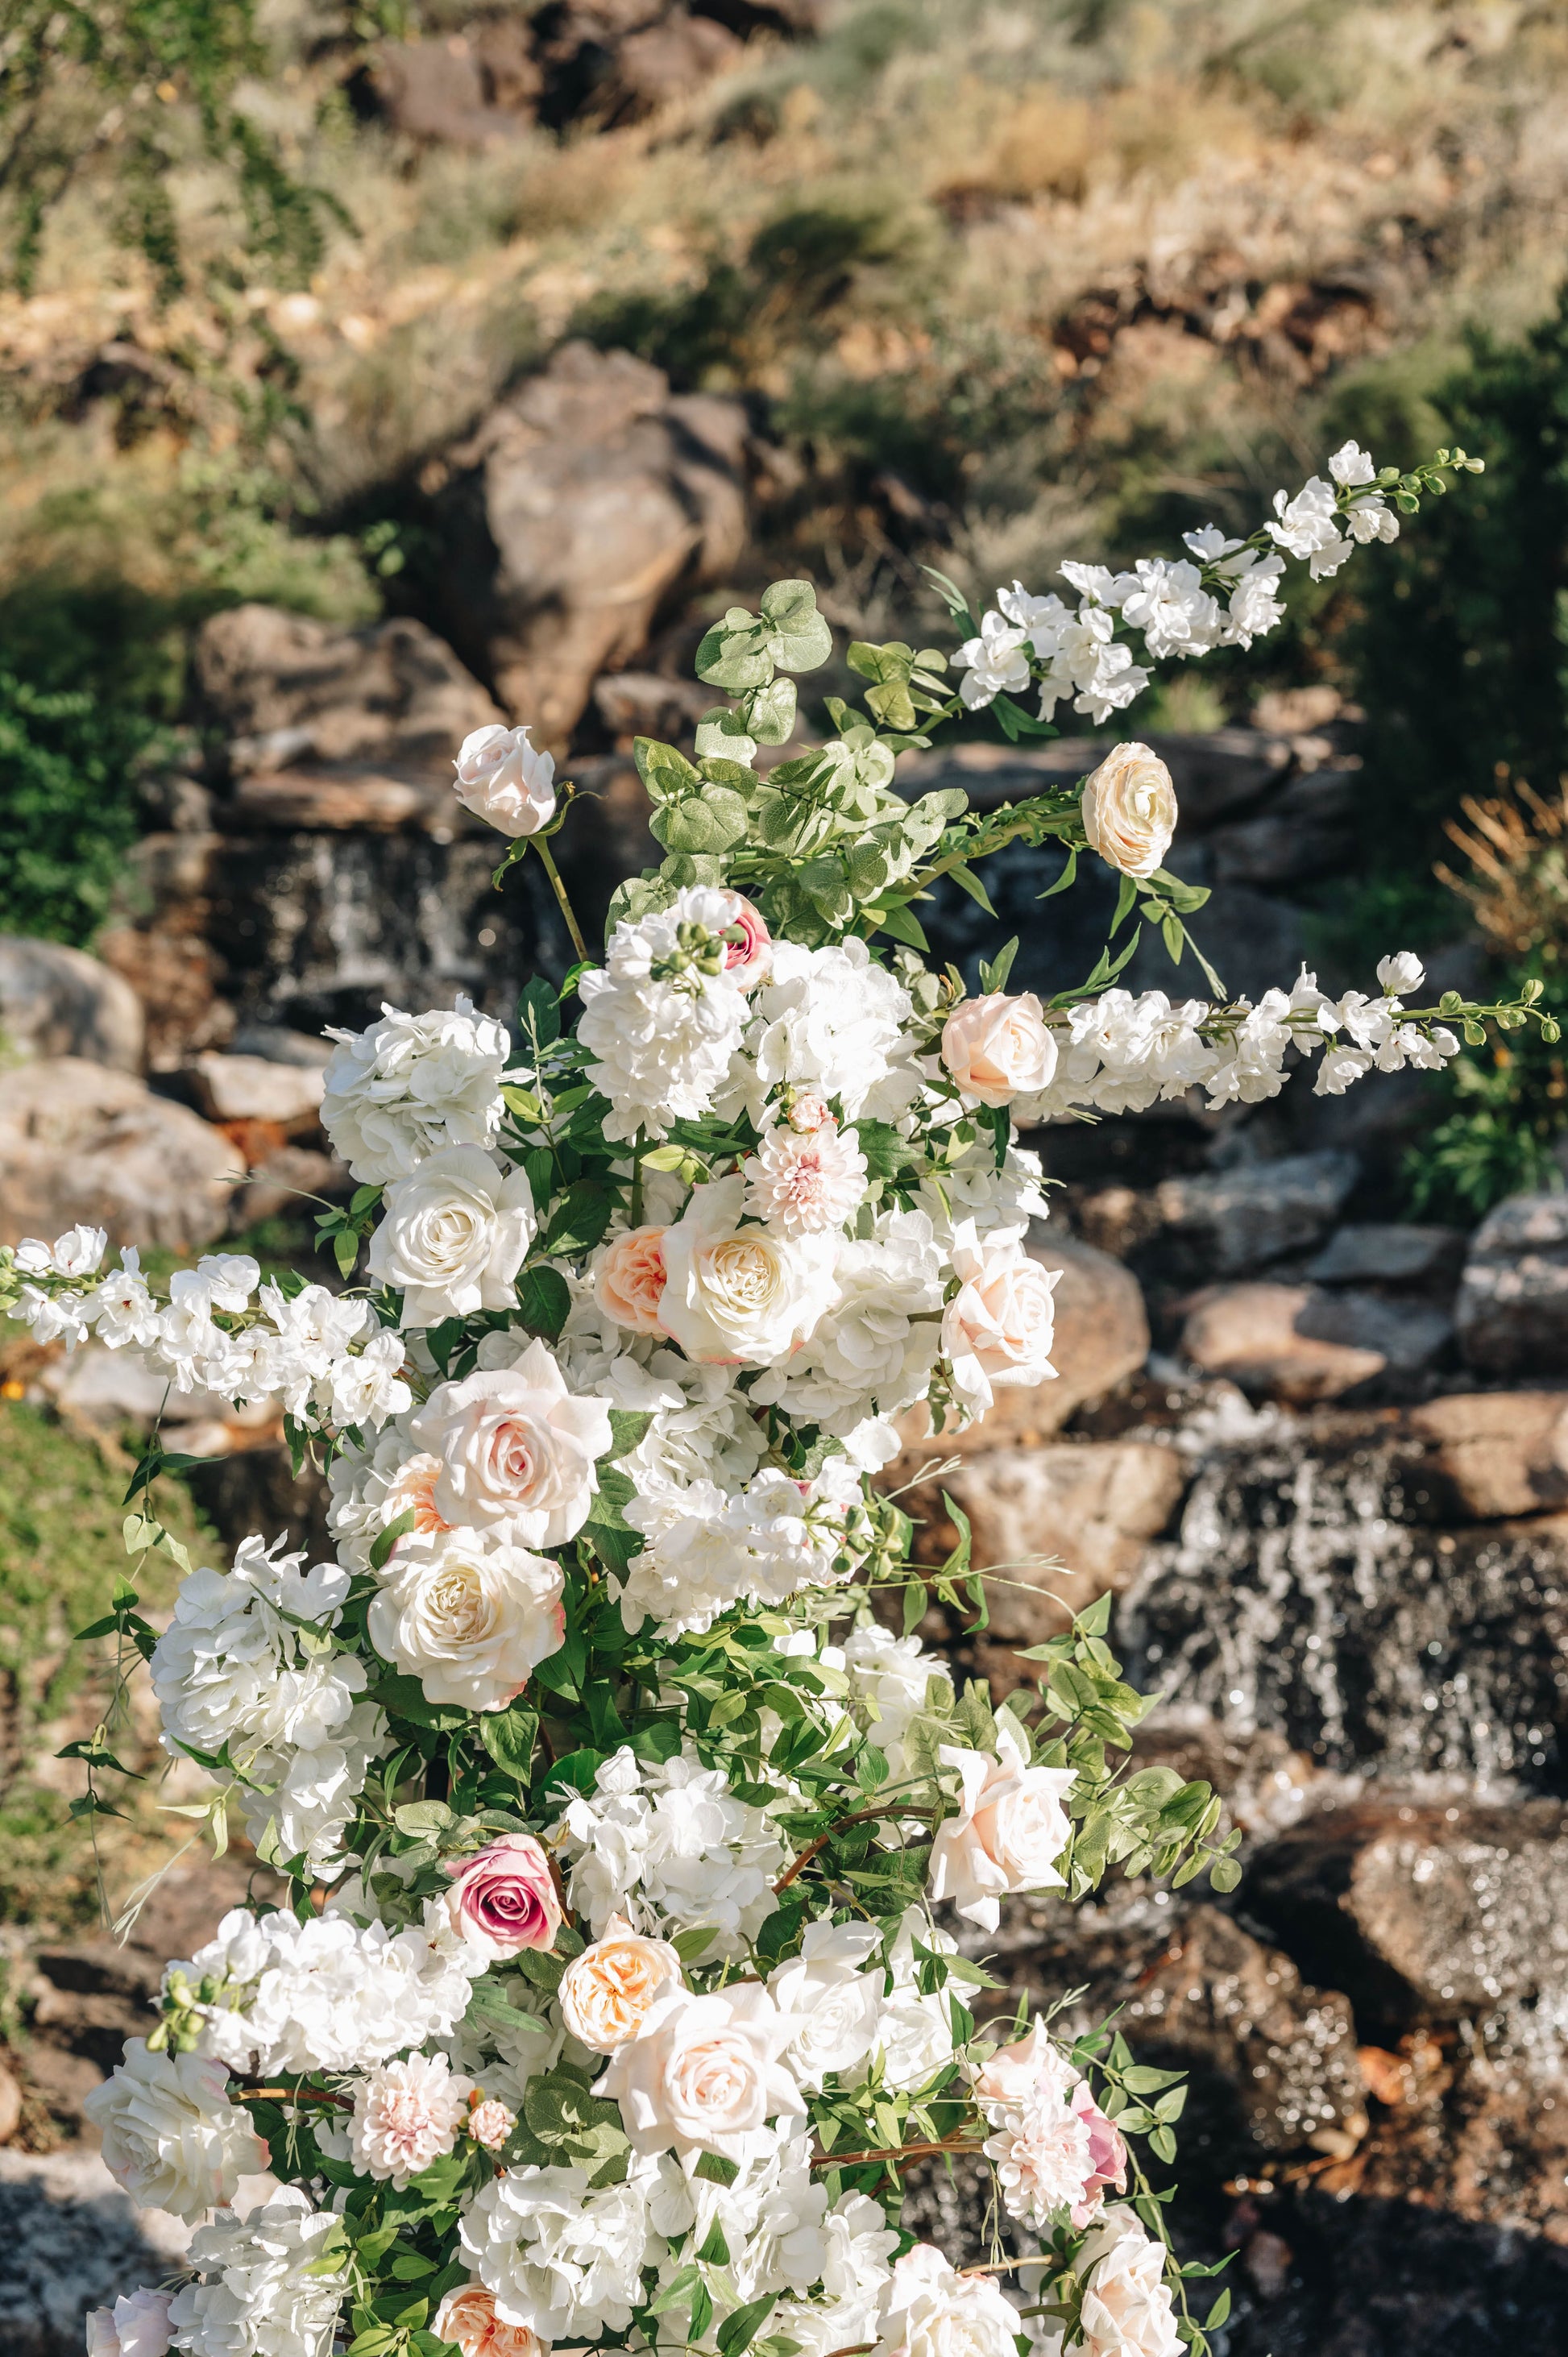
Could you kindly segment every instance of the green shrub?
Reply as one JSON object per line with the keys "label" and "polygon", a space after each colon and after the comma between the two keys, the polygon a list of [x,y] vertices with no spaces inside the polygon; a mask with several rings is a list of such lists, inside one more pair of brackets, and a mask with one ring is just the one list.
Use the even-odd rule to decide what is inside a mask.
{"label": "green shrub", "polygon": [[128,849],[140,827],[136,771],[160,734],[157,724],[145,711],[83,690],[49,692],[0,670],[0,929],[80,943],[88,939],[105,916]]}

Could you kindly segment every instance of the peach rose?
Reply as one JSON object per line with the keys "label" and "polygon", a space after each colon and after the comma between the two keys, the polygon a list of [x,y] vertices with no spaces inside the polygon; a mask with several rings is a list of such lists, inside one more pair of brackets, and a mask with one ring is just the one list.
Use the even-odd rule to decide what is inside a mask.
{"label": "peach rose", "polygon": [[1151,2238],[1131,2208],[1116,2205],[1107,2209],[1078,2255],[1077,2270],[1085,2286],[1079,2327],[1085,2357],[1179,2357],[1184,2345],[1177,2330],[1170,2290],[1165,2280],[1165,2255],[1163,2244]]}
{"label": "peach rose", "polygon": [[1056,1375],[1048,1356],[1054,1340],[1054,1293],[1061,1272],[1048,1271],[1031,1258],[1015,1241],[985,1251],[961,1235],[951,1256],[961,1287],[944,1310],[941,1345],[952,1369],[954,1391],[972,1415],[983,1415],[992,1405],[994,1387],[1038,1383]]}
{"label": "peach rose", "polygon": [[1088,845],[1116,870],[1132,877],[1149,877],[1163,865],[1177,824],[1177,804],[1171,775],[1165,763],[1145,745],[1134,742],[1116,746],[1089,778],[1083,791],[1081,814]]}
{"label": "peach rose", "polygon": [[958,1005],[943,1027],[940,1058],[961,1091],[991,1107],[1004,1107],[1016,1096],[1036,1094],[1049,1086],[1058,1062],[1058,1048],[1038,998],[1031,993],[1016,996],[994,992]]}
{"label": "peach rose", "polygon": [[602,1936],[574,1959],[563,1975],[558,1995],[568,2032],[596,2053],[611,2054],[643,2032],[653,2006],[663,1990],[682,1985],[679,1953],[670,1943],[637,1934],[623,1918],[612,1915]]}
{"label": "peach rose", "polygon": [[645,1223],[617,1238],[606,1250],[594,1272],[593,1289],[597,1307],[618,1325],[637,1333],[662,1333],[658,1307],[667,1278],[663,1247],[665,1227]]}
{"label": "peach rose", "polygon": [[497,2316],[494,2293],[474,2282],[446,2294],[430,2326],[436,2338],[451,2342],[467,2357],[548,2357],[548,2350],[530,2327],[505,2323]]}

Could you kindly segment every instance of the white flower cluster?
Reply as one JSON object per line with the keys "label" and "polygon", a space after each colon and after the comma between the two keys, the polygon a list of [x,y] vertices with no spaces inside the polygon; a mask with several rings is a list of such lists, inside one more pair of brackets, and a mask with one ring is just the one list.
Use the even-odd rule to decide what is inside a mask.
{"label": "white flower cluster", "polygon": [[243,2221],[224,2211],[193,2236],[188,2259],[200,2276],[176,2294],[169,2313],[172,2347],[192,2357],[329,2357],[348,2277],[345,2267],[332,2264],[334,2249],[341,2250],[341,2223],[331,2212],[316,2210],[302,2190],[286,2185]]}
{"label": "white flower cluster", "polygon": [[726,932],[735,929],[738,895],[694,886],[679,892],[668,909],[615,928],[605,968],[584,975],[579,988],[585,1009],[577,1030],[580,1042],[596,1060],[588,1074],[613,1108],[605,1134],[613,1138],[661,1137],[674,1119],[699,1117],[708,1110],[737,1046],[746,1019],[746,988],[750,968],[730,961]]}
{"label": "white flower cluster", "polygon": [[704,1769],[691,1744],[661,1764],[639,1761],[628,1747],[618,1749],[597,1771],[594,1791],[572,1801],[550,1835],[567,1867],[567,1898],[597,1933],[616,1916],[651,1930],[710,1928],[714,1956],[739,1956],[775,1908],[772,1882],[783,1868],[786,1854],[780,1835],[766,1812],[732,1797],[723,1770]]}
{"label": "white flower cluster", "polygon": [[508,1035],[500,1023],[477,1015],[470,1001],[459,996],[453,1009],[413,1017],[384,1004],[381,1020],[358,1034],[329,1028],[326,1036],[338,1043],[326,1069],[321,1124],[357,1181],[379,1184],[408,1176],[421,1160],[448,1146],[492,1145],[504,1110],[499,1084],[510,1053]]}
{"label": "white flower cluster", "polygon": [[1143,639],[1150,663],[1198,657],[1220,646],[1247,647],[1277,626],[1286,610],[1278,594],[1288,555],[1306,563],[1314,580],[1336,574],[1359,543],[1397,538],[1400,519],[1376,487],[1373,461],[1352,440],[1328,459],[1331,482],[1315,475],[1294,498],[1280,490],[1265,533],[1276,545],[1267,552],[1206,525],[1183,535],[1189,558],[1138,560],[1129,572],[1069,561],[1059,571],[1079,597],[1075,608],[1055,593],[1035,597],[1015,582],[982,618],[979,635],[963,643],[954,659],[965,674],[960,690],[966,707],[982,709],[1001,694],[1018,696],[1038,679],[1041,717],[1048,721],[1063,701],[1101,726],[1136,699],[1155,674],[1116,634],[1118,620]]}
{"label": "white flower cluster", "polygon": [[242,1542],[230,1574],[199,1567],[181,1586],[171,1623],[158,1640],[149,1663],[166,1749],[211,1761],[222,1754],[242,1781],[246,1830],[264,1857],[280,1861],[302,1856],[316,1873],[341,1871],[337,1852],[371,1759],[382,1746],[386,1722],[363,1697],[368,1674],[358,1655],[337,1648],[331,1636],[349,1592],[349,1575],[334,1564],[303,1571],[304,1556],[249,1536]]}
{"label": "white flower cluster", "polygon": [[404,2049],[450,2036],[464,2016],[481,1962],[452,1930],[445,1913],[432,1901],[423,1928],[393,1929],[378,1921],[360,1926],[344,1913],[326,1913],[301,1921],[286,1911],[258,1917],[238,1909],[224,1916],[214,1938],[189,1961],[169,1966],[165,1981],[166,1997],[209,1982],[216,1991],[201,2008],[200,2047],[239,2073],[360,2072]]}

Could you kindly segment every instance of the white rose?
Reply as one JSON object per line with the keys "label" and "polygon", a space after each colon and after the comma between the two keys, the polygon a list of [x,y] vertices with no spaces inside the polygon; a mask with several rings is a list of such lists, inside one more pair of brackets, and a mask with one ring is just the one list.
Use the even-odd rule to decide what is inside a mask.
{"label": "white rose", "polygon": [[432,1493],[435,1512],[449,1524],[473,1526],[524,1547],[553,1547],[573,1537],[587,1519],[597,1487],[594,1465],[613,1445],[609,1409],[602,1400],[570,1394],[555,1359],[542,1340],[533,1340],[512,1368],[473,1374],[460,1383],[440,1384],[409,1426],[416,1447],[440,1461]]}
{"label": "white rose", "polygon": [[951,1745],[940,1747],[940,1764],[959,1772],[961,1787],[959,1813],[940,1824],[932,1846],[929,1889],[932,1899],[952,1900],[958,1912],[984,1931],[994,1932],[999,1924],[999,1897],[1012,1892],[1045,1889],[1063,1883],[1057,1863],[1067,1845],[1071,1828],[1062,1803],[1075,1779],[1072,1770],[1033,1767],[1004,1715],[998,1721],[996,1758]]}
{"label": "white rose", "polygon": [[531,1186],[522,1169],[500,1167],[481,1146],[459,1145],[431,1155],[409,1175],[386,1188],[382,1219],[370,1243],[367,1260],[371,1276],[403,1295],[403,1328],[428,1328],[449,1317],[514,1307],[514,1284],[536,1227]]}
{"label": "white rose", "polygon": [[1005,1107],[1018,1095],[1038,1093],[1049,1086],[1058,1064],[1058,1044],[1046,1022],[1040,1000],[1031,993],[1015,996],[995,992],[961,1004],[946,1020],[941,1036],[940,1058],[961,1090],[991,1107]]}
{"label": "white rose", "polygon": [[781,2012],[795,2017],[798,2026],[785,2054],[800,2086],[820,2091],[828,2074],[849,2071],[869,2054],[876,2040],[884,1992],[884,1975],[880,1966],[872,1974],[862,1969],[881,1946],[875,1926],[816,1922],[807,1928],[800,1954],[779,1965],[768,1977],[768,1986]]}
{"label": "white rose", "polygon": [[138,2207],[161,2209],[188,2221],[232,2199],[241,2177],[267,2170],[270,2157],[245,2111],[229,2101],[227,2068],[209,2055],[150,2052],[144,2040],[130,2040],[123,2061],[111,2078],[86,2096],[82,2107],[102,2136],[102,2158],[111,2173]]}
{"label": "white rose", "polygon": [[553,754],[532,747],[530,724],[511,728],[493,724],[470,734],[463,740],[455,766],[456,774],[455,789],[458,801],[504,835],[514,839],[536,834],[553,816],[556,799],[553,788],[554,764]]}
{"label": "white rose", "polygon": [[349,2132],[355,2168],[373,2179],[403,2190],[412,2178],[452,2149],[467,2114],[472,2081],[452,2072],[446,2054],[417,2054],[380,2066],[357,2086]]}
{"label": "white rose", "polygon": [[612,1916],[602,1936],[572,1960],[562,1978],[558,1995],[567,2031],[593,2052],[610,2055],[641,2034],[656,2005],[667,1992],[683,1986],[679,1952],[668,1942],[638,1934],[620,1916]]}
{"label": "white rose", "polygon": [[85,2319],[86,2357],[166,2357],[170,2346],[170,2293],[142,2287],[115,2300],[113,2309],[104,2307],[89,2312]]}
{"label": "white rose", "polygon": [[516,1545],[489,1542],[472,1531],[457,1531],[430,1538],[408,1537],[396,1550],[388,1584],[371,1604],[366,1625],[377,1652],[401,1672],[418,1678],[428,1701],[485,1712],[501,1709],[521,1690],[535,1665],[559,1649],[564,1632],[560,1565]]}
{"label": "white rose", "polygon": [[1144,744],[1131,742],[1116,746],[1085,782],[1080,813],[1089,846],[1120,873],[1138,877],[1152,877],[1162,865],[1175,834],[1178,808],[1170,772],[1164,762]]}
{"label": "white rose", "polygon": [[1164,2244],[1151,2239],[1132,2210],[1120,2204],[1109,2207],[1079,2252],[1078,2269],[1086,2285],[1081,2309],[1080,2330],[1085,2357],[1177,2357],[1184,2345],[1176,2328],[1170,2292],[1165,2278]]}
{"label": "white rose", "polygon": [[618,2102],[628,2137],[637,2153],[712,2151],[737,2160],[744,2158],[746,2136],[773,2116],[803,2116],[805,2107],[792,2077],[779,2060],[795,2032],[796,2023],[779,2013],[768,1991],[755,1984],[744,1984],[700,1997],[674,1992],[655,2010],[641,2036],[618,2051],[600,2084],[605,2095]]}
{"label": "white rose", "polygon": [[947,1304],[942,1322],[942,1347],[953,1372],[954,1389],[972,1415],[983,1415],[992,1405],[994,1386],[1035,1385],[1057,1374],[1048,1356],[1054,1340],[1054,1293],[1061,1272],[1045,1270],[1013,1237],[976,1245],[972,1222],[963,1222],[951,1254],[952,1267],[961,1280],[960,1292]]}
{"label": "white rose", "polygon": [[664,1327],[690,1358],[701,1363],[768,1364],[785,1356],[809,1336],[837,1295],[833,1271],[835,1239],[827,1233],[787,1239],[758,1226],[739,1227],[746,1181],[738,1174],[695,1189],[682,1218],[666,1231],[663,1245],[667,1279],[659,1309]]}
{"label": "white rose", "polygon": [[1015,2357],[1020,2319],[992,2276],[960,2275],[939,2251],[929,2244],[918,2244],[895,2265],[885,2299],[879,2357]]}

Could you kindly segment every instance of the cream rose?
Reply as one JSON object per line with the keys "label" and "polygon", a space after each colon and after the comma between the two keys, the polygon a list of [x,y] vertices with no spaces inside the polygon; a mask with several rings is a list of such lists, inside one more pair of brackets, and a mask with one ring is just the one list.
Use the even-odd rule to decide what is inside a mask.
{"label": "cream rose", "polygon": [[415,1446],[439,1459],[440,1469],[431,1488],[435,1509],[449,1524],[477,1528],[520,1547],[553,1547],[566,1543],[586,1522],[597,1487],[594,1464],[613,1444],[609,1411],[603,1401],[570,1394],[555,1359],[543,1342],[535,1339],[511,1368],[478,1372],[458,1383],[440,1384],[410,1423]]}
{"label": "cream rose", "polygon": [[666,1230],[661,1225],[643,1224],[613,1240],[594,1268],[593,1295],[599,1308],[617,1324],[636,1333],[652,1334],[662,1332],[658,1308],[667,1278],[663,1245]]}
{"label": "cream rose", "polygon": [[885,2298],[885,2315],[879,2346],[880,2357],[1015,2357],[1019,2317],[991,2276],[961,2275],[935,2246],[921,2244],[910,2250],[896,2264]]}
{"label": "cream rose", "polygon": [[256,2134],[248,2113],[229,2099],[227,2066],[209,2055],[150,2052],[144,2040],[133,2039],[112,2077],[84,2097],[83,2109],[102,2136],[102,2158],[113,2177],[138,2207],[161,2209],[188,2221],[232,2200],[242,2177],[268,2169],[268,2149]]}
{"label": "cream rose", "polygon": [[657,2002],[668,1991],[682,1986],[680,1955],[671,1943],[638,1934],[622,1917],[612,1915],[603,1934],[569,1964],[558,1988],[562,2012],[568,2032],[594,2052],[610,2055],[641,2034]]}
{"label": "cream rose", "polygon": [[371,1240],[366,1264],[373,1279],[403,1294],[402,1328],[429,1328],[448,1317],[515,1307],[514,1283],[536,1228],[532,1191],[524,1171],[501,1166],[478,1146],[458,1146],[429,1156],[407,1177],[392,1182],[384,1192],[382,1220]]}
{"label": "cream rose", "polygon": [[1049,1086],[1057,1067],[1058,1047],[1038,998],[1031,993],[1015,996],[993,993],[961,1004],[947,1019],[941,1036],[941,1060],[961,1090],[991,1107],[1004,1107],[1019,1095],[1038,1093]]}
{"label": "cream rose", "polygon": [[460,1530],[431,1538],[406,1538],[396,1550],[387,1583],[370,1606],[367,1631],[377,1652],[398,1670],[419,1680],[427,1700],[484,1712],[501,1709],[516,1696],[537,1664],[560,1648],[564,1630],[560,1566],[516,1545],[487,1541],[478,1532]]}
{"label": "cream rose", "polygon": [[1171,2295],[1165,2278],[1165,2246],[1149,2236],[1133,2211],[1120,2204],[1109,2207],[1078,2254],[1079,2276],[1086,2281],[1079,2326],[1085,2357],[1178,2357],[1184,2345],[1176,2328]]}
{"label": "cream rose", "polygon": [[1086,780],[1080,812],[1089,846],[1116,870],[1137,878],[1150,877],[1162,866],[1177,825],[1177,803],[1170,773],[1165,763],[1146,746],[1134,742],[1117,746]]}
{"label": "cream rose", "polygon": [[774,2116],[801,2117],[805,2107],[794,2081],[779,2059],[796,2029],[792,2020],[779,2012],[766,1988],[745,1983],[702,1997],[672,1991],[658,2002],[640,2036],[618,2050],[600,2083],[604,2094],[618,2102],[631,2147],[638,2153],[709,2151],[737,2160],[744,2158],[746,2136]]}
{"label": "cream rose", "polygon": [[444,2297],[430,2327],[436,2338],[455,2344],[464,2357],[549,2357],[548,2348],[528,2325],[505,2323],[496,2313],[496,2294],[478,2283],[457,2287]]}
{"label": "cream rose", "polygon": [[1054,1338],[1054,1293],[1061,1272],[1046,1270],[1015,1240],[983,1247],[975,1243],[972,1222],[960,1226],[951,1262],[961,1286],[943,1311],[942,1349],[951,1367],[954,1391],[973,1416],[990,1409],[995,1386],[1035,1385],[1056,1375],[1049,1356]]}
{"label": "cream rose", "polygon": [[533,835],[548,823],[555,810],[553,756],[532,747],[529,724],[511,728],[494,724],[471,733],[463,741],[456,759],[455,791],[460,802],[503,834],[513,839]]}
{"label": "cream rose", "polygon": [[827,1233],[784,1239],[760,1227],[739,1227],[746,1181],[738,1174],[696,1189],[682,1219],[665,1232],[664,1244],[667,1281],[659,1309],[663,1327],[690,1358],[700,1363],[768,1365],[787,1355],[810,1335],[838,1294],[832,1273],[836,1241]]}
{"label": "cream rose", "polygon": [[1072,1770],[1032,1766],[1004,1715],[998,1721],[996,1758],[952,1745],[940,1747],[940,1763],[960,1774],[961,1792],[958,1814],[940,1824],[931,1848],[929,1893],[934,1900],[950,1899],[959,1913],[987,1932],[998,1929],[1000,1897],[1010,1893],[1057,1887],[1064,1881],[1057,1865],[1071,1834],[1063,1803],[1075,1780]]}

